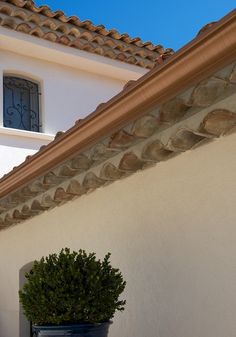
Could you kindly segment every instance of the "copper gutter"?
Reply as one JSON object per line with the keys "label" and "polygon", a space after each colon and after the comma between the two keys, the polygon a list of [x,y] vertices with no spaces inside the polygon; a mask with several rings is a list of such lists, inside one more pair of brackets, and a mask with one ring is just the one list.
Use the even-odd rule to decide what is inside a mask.
{"label": "copper gutter", "polygon": [[35,178],[40,176],[69,158],[74,154],[91,146],[106,136],[121,128],[131,121],[143,115],[159,104],[171,98],[197,82],[211,75],[215,72],[236,59],[236,10],[234,10],[217,23],[209,30],[201,34],[169,59],[162,65],[155,68],[132,85],[103,105],[85,119],[67,131],[64,135],[57,139],[5,176],[0,181],[0,198],[24,185]]}

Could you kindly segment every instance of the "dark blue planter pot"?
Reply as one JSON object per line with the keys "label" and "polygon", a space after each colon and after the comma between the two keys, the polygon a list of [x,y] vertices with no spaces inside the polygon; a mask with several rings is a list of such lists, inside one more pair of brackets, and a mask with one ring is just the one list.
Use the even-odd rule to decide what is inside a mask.
{"label": "dark blue planter pot", "polygon": [[107,337],[108,333],[109,327],[112,322],[104,322],[106,323],[90,324],[83,324],[71,325],[49,326],[39,326],[33,325],[32,329],[33,331],[33,336],[36,337],[59,337],[63,336],[74,337]]}

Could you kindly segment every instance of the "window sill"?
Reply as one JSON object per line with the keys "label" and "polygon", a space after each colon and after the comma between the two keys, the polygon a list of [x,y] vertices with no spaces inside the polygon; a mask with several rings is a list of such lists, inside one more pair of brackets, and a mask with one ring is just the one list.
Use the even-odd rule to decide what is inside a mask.
{"label": "window sill", "polygon": [[31,138],[41,140],[49,141],[53,141],[55,137],[55,135],[29,131],[15,129],[3,127],[0,127],[0,135],[16,136],[18,137],[27,138]]}

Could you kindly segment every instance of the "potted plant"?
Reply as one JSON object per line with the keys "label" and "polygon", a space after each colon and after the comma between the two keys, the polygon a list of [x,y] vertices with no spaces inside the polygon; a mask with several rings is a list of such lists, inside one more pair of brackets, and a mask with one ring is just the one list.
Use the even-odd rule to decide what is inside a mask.
{"label": "potted plant", "polygon": [[35,261],[33,266],[30,272],[25,274],[27,281],[21,291],[19,291],[20,300],[27,319],[32,322],[34,335],[38,337],[47,336],[106,337],[108,333],[109,326],[116,310],[124,310],[125,301],[118,298],[123,291],[126,283],[123,279],[122,275],[119,270],[112,267],[110,263],[110,252],[105,256],[103,261],[96,259],[95,253],[91,253],[87,254],[83,249],[78,252],[70,252],[70,248],[65,248],[58,254],[51,254],[45,258],[43,256],[40,261]]}

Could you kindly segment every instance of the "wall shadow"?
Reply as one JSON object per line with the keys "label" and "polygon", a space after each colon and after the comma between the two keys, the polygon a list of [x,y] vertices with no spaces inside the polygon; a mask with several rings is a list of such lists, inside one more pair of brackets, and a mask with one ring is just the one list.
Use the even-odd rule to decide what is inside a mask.
{"label": "wall shadow", "polygon": [[[28,321],[24,314],[23,308],[21,304],[20,303],[19,314],[19,332],[20,332],[19,336],[22,337],[30,337],[32,336],[31,331],[31,322]],[[19,272],[19,289],[22,289],[26,281],[25,274],[30,271],[32,267],[34,262],[33,261],[28,263],[21,268]]]}

